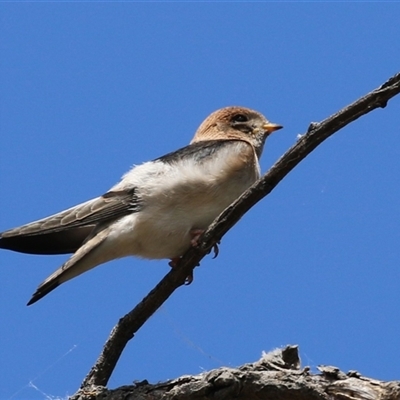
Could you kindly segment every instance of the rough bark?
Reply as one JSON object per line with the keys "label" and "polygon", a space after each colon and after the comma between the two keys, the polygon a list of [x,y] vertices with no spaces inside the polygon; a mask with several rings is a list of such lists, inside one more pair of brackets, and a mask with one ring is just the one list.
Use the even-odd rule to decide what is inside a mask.
{"label": "rough bark", "polygon": [[154,384],[150,384],[146,381],[136,383],[130,386],[125,386],[112,390],[100,386],[82,389],[74,396],[72,400],[206,400],[214,399],[223,400],[227,399],[246,400],[400,400],[400,381],[385,382],[365,377],[356,371],[342,372],[338,368],[330,366],[318,366],[319,373],[311,373],[309,367],[301,368],[297,346],[289,346],[268,353],[264,353],[259,361],[236,368],[220,368],[194,376],[183,376],[175,380]]}

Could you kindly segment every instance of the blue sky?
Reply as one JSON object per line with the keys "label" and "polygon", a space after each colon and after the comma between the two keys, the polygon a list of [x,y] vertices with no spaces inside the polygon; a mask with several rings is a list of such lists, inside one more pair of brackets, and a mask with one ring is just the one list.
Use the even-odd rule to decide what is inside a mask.
{"label": "blue sky", "polygon": [[[214,110],[231,104],[252,107],[286,128],[269,138],[261,163],[264,172],[296,141],[296,135],[305,132],[310,122],[322,120],[380,84],[400,69],[399,3],[65,3],[11,3],[0,3],[0,74],[0,183],[0,231],[30,222],[102,194],[132,166],[157,157],[187,144],[201,121]],[[261,353],[286,344],[299,344],[303,365],[329,364],[384,380],[400,379],[399,313],[400,251],[400,98],[393,99],[385,109],[376,110],[330,138],[294,170],[271,194],[254,208],[223,238],[218,259],[204,258],[192,285],[180,288],[130,342],[108,386],[114,387],[145,379],[154,382],[224,366],[235,366],[258,359]],[[168,272],[167,261],[147,261],[131,258],[111,262],[70,281],[31,307],[24,306],[39,283],[67,259],[63,256],[33,256],[4,251],[0,253],[1,380],[0,399],[36,399],[64,397],[74,393],[97,357],[112,327]]]}

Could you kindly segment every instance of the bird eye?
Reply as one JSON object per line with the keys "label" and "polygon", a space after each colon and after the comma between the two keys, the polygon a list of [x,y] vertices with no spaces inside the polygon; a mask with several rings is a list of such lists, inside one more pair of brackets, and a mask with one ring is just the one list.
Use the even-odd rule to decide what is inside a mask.
{"label": "bird eye", "polygon": [[232,121],[235,122],[246,122],[248,121],[248,117],[246,115],[242,114],[237,114],[232,117]]}

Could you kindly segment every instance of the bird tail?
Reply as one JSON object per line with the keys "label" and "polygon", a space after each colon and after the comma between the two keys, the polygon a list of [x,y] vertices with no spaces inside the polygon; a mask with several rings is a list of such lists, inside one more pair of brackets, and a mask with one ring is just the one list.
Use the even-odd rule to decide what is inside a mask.
{"label": "bird tail", "polygon": [[104,229],[96,234],[94,237],[89,240],[72,255],[71,258],[52,274],[43,282],[39,286],[27,304],[28,306],[38,301],[63,283],[109,260],[105,252],[96,252],[100,244],[102,244],[107,237],[110,229]]}

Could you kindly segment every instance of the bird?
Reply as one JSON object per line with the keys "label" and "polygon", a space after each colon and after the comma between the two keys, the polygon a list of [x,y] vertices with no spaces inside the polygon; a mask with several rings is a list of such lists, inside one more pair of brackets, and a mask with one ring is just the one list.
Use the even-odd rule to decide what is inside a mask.
{"label": "bird", "polygon": [[178,267],[181,256],[192,246],[196,246],[202,234],[218,215],[252,185],[260,176],[260,159],[266,139],[271,133],[283,127],[269,121],[260,113],[246,107],[232,106],[219,109],[212,113],[201,123],[189,145],[158,158],[133,167],[122,176],[121,180],[103,195],[42,219],[0,233],[0,248],[24,253],[48,255],[53,254],[73,254],[66,262],[39,285],[27,305],[33,304],[63,283],[101,264],[130,255],[146,259],[169,259],[171,267]]}

